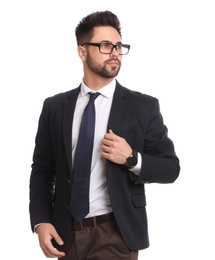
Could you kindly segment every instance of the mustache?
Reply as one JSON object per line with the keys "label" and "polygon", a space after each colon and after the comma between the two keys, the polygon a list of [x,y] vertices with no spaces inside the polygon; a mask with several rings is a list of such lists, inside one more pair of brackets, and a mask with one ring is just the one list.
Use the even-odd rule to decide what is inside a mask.
{"label": "mustache", "polygon": [[117,58],[114,58],[110,59],[104,62],[107,63],[114,61],[117,61],[121,66],[121,63],[119,59]]}

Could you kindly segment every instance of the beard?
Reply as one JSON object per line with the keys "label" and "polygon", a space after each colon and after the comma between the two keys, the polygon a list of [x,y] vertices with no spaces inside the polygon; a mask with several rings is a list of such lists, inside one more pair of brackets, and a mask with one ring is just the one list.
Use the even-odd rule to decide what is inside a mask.
{"label": "beard", "polygon": [[[117,58],[113,58],[106,61],[105,61],[103,66],[95,62],[88,52],[87,58],[86,62],[90,70],[91,70],[96,74],[103,78],[113,78],[117,76],[121,67],[121,63]],[[114,67],[112,67],[108,69],[107,63],[111,61],[116,61],[120,64],[118,66]]]}

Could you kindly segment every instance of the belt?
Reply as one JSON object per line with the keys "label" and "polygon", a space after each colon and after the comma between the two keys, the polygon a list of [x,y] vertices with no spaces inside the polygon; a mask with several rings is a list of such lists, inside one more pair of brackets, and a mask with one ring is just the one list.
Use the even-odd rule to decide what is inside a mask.
{"label": "belt", "polygon": [[112,213],[108,213],[110,214],[106,214],[94,217],[88,218],[83,219],[81,222],[77,222],[77,221],[73,219],[72,224],[72,230],[81,230],[86,227],[96,227],[94,226],[102,224],[104,223],[111,222],[115,220],[114,214]]}

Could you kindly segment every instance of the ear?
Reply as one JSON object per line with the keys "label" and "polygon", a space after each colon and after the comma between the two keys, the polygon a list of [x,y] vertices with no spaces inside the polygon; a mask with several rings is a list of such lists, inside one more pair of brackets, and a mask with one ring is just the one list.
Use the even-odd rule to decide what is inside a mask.
{"label": "ear", "polygon": [[78,46],[78,49],[77,49],[79,56],[83,62],[86,61],[87,55],[87,53],[86,48],[85,48],[82,46]]}

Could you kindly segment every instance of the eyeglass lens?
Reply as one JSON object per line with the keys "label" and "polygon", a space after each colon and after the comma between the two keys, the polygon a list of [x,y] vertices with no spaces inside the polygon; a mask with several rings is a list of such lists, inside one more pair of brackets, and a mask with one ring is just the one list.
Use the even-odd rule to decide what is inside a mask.
{"label": "eyeglass lens", "polygon": [[121,45],[123,44],[118,44],[116,47],[113,44],[109,43],[101,43],[100,46],[100,52],[106,54],[110,54],[113,50],[114,48],[114,46],[115,48],[119,54],[123,55],[127,54],[129,50],[128,47],[125,47]]}

